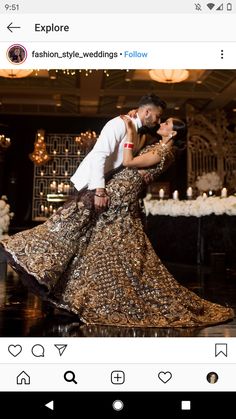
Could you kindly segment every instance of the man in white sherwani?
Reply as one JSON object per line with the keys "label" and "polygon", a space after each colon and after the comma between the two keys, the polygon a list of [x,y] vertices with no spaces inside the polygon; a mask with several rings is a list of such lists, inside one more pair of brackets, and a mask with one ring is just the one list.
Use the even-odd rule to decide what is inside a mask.
{"label": "man in white sherwani", "polygon": [[[71,178],[71,182],[73,183],[75,188],[79,191],[85,187],[91,190],[95,190],[94,204],[96,209],[105,209],[109,204],[109,198],[106,192],[105,183],[105,174],[117,168],[122,164],[123,158],[123,147],[126,140],[126,130],[124,121],[119,116],[109,121],[104,127],[94,147],[88,155],[83,160],[74,174]],[[151,128],[158,124],[163,111],[166,107],[166,103],[157,96],[151,93],[151,95],[143,96],[139,102],[136,117],[132,119],[137,130],[143,126]],[[140,147],[137,145],[137,151]]]}

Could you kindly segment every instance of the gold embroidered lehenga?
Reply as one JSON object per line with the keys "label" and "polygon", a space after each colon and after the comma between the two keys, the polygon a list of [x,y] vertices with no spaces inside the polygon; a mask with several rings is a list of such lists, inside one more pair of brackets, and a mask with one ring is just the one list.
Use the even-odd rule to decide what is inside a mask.
{"label": "gold embroidered lehenga", "polygon": [[[35,290],[58,307],[78,315],[79,320],[87,324],[113,325],[131,327],[194,327],[215,324],[229,320],[234,316],[233,310],[202,299],[177,282],[158,258],[144,231],[140,213],[139,199],[146,185],[140,172],[135,169],[124,168],[115,174],[107,183],[107,191],[112,199],[108,210],[98,215],[94,210],[93,205],[94,192],[87,190],[81,191],[77,197],[68,202],[44,223],[32,229],[18,233],[2,242],[11,264],[24,275],[27,284],[32,283]],[[144,170],[155,178],[173,161],[173,154],[169,151],[162,163]],[[158,144],[144,148],[141,153],[158,148]]]}

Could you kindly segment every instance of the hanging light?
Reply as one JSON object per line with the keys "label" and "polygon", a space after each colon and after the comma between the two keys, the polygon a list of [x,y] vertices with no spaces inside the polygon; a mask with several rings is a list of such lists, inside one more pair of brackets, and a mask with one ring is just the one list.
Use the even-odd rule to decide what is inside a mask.
{"label": "hanging light", "polygon": [[6,137],[4,136],[6,135],[0,134],[0,147],[5,149],[9,147],[11,143],[11,142],[10,138]]}
{"label": "hanging light", "polygon": [[[85,74],[86,78],[87,77],[91,75],[94,74],[95,71],[100,71],[96,69],[97,70],[94,70],[88,69],[84,70],[81,69],[77,71],[80,72],[78,73]],[[110,77],[110,75],[109,70],[102,70],[102,71],[106,77]]]}
{"label": "hanging light", "polygon": [[88,131],[80,133],[80,135],[76,137],[75,138],[75,142],[77,143],[79,150],[79,154],[77,151],[77,153],[79,156],[81,151],[86,154],[92,149],[95,144],[97,139],[97,135],[95,131],[88,130]]}
{"label": "hanging light", "polygon": [[40,131],[39,129],[36,135],[36,139],[34,145],[34,151],[29,156],[32,161],[37,165],[39,166],[40,165],[47,163],[51,158],[47,152],[46,148],[46,144],[44,139],[45,133],[45,131],[41,129]]}
{"label": "hanging light", "polygon": [[163,83],[177,83],[181,82],[185,80],[189,77],[189,71],[187,70],[181,70],[175,69],[177,70],[171,69],[161,69],[157,70],[150,70],[149,73],[150,77],[154,80]]}
{"label": "hanging light", "polygon": [[19,78],[23,78],[29,76],[35,70],[23,69],[1,69],[0,72],[0,77],[10,78],[14,79]]}

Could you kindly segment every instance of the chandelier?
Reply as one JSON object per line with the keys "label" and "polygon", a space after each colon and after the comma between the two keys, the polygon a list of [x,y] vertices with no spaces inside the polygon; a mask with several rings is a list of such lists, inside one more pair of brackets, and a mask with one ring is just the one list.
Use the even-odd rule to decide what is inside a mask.
{"label": "chandelier", "polygon": [[181,82],[185,80],[189,77],[189,72],[188,70],[168,69],[160,69],[158,70],[150,70],[149,73],[150,77],[154,80],[163,83],[177,83]]}
{"label": "chandelier", "polygon": [[46,148],[46,144],[44,139],[45,133],[45,131],[41,129],[40,131],[39,129],[36,135],[36,139],[34,145],[34,149],[33,153],[29,154],[30,159],[37,165],[39,166],[48,162],[51,158],[47,152]]}
{"label": "chandelier", "polygon": [[1,69],[0,72],[0,77],[11,78],[11,79],[22,78],[29,76],[34,70],[20,69]]}
{"label": "chandelier", "polygon": [[0,147],[4,149],[5,149],[9,147],[11,142],[10,138],[5,137],[5,135],[1,134],[0,135]]}
{"label": "chandelier", "polygon": [[86,154],[92,149],[95,144],[97,139],[97,135],[96,132],[89,130],[85,132],[82,132],[80,135],[75,138],[75,142],[76,142],[79,148],[79,151],[81,151]]}

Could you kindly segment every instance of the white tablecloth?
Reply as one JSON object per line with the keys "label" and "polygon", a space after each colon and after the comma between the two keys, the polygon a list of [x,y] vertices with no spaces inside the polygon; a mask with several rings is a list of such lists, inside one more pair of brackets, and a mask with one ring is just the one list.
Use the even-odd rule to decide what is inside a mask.
{"label": "white tablecloth", "polygon": [[217,215],[221,215],[226,214],[232,216],[236,216],[236,196],[234,195],[225,198],[217,197],[210,197],[204,198],[200,195],[197,199],[191,200],[176,200],[170,199],[164,200],[151,199],[148,194],[144,200],[144,203],[146,215],[168,215],[173,217],[182,216],[187,216],[185,217],[193,216],[198,217],[205,216],[213,214]]}

